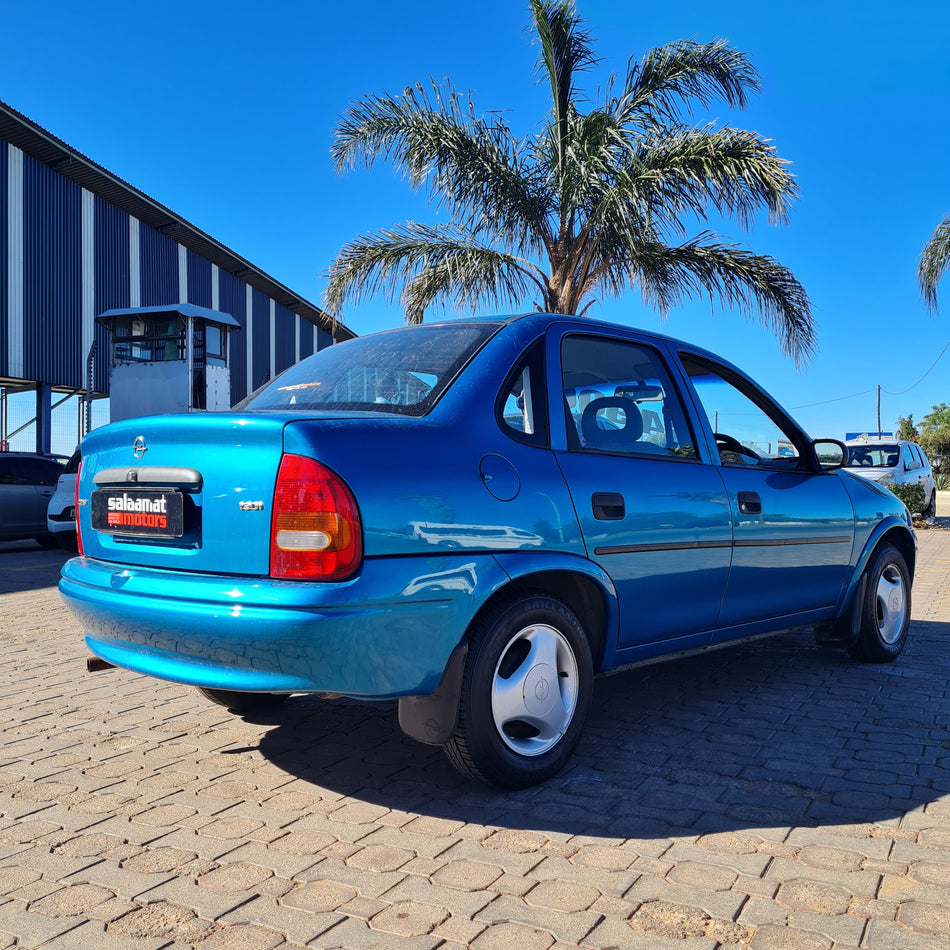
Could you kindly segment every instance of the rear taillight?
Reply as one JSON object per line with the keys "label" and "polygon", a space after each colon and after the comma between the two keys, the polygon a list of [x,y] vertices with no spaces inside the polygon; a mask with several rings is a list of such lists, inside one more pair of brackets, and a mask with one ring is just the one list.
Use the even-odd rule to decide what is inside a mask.
{"label": "rear taillight", "polygon": [[359,514],[354,497],[347,486],[338,475],[315,460],[287,453],[282,459],[275,488],[271,536],[270,577],[318,580],[341,580],[355,573],[362,561],[362,541]]}
{"label": "rear taillight", "polygon": [[79,504],[79,491],[82,463],[80,462],[76,472],[76,478],[74,502],[74,509],[77,549],[79,556],[83,555],[83,548],[80,531]]}

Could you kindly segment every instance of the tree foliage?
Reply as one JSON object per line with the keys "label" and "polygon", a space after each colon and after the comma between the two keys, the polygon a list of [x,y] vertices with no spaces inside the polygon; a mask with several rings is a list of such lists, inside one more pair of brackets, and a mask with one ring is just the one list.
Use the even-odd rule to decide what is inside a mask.
{"label": "tree foliage", "polygon": [[950,213],[939,224],[924,247],[918,266],[918,282],[927,307],[934,312],[938,310],[937,287],[950,265]]}
{"label": "tree foliage", "polygon": [[918,441],[932,462],[937,458],[948,459],[941,469],[945,473],[950,462],[950,406],[946,403],[932,406],[931,412],[924,416],[919,426],[919,437]]}
{"label": "tree foliage", "polygon": [[906,417],[898,416],[898,426],[897,439],[904,441],[917,441],[919,433],[917,428],[913,420],[913,413]]}
{"label": "tree foliage", "polygon": [[688,299],[702,294],[758,319],[775,332],[784,351],[800,363],[814,351],[815,337],[808,296],[791,271],[775,260],[726,241],[702,226],[713,213],[747,228],[762,214],[772,223],[785,223],[798,186],[771,143],[756,133],[714,124],[690,124],[693,111],[720,102],[742,109],[761,83],[747,56],[723,42],[677,41],[649,51],[620,77],[610,77],[596,104],[585,113],[578,81],[598,63],[590,33],[571,0],[530,0],[531,26],[538,47],[537,76],[550,90],[550,110],[537,133],[518,137],[499,112],[480,115],[470,97],[459,94],[449,82],[410,85],[401,95],[369,95],[344,110],[330,151],[337,170],[370,169],[378,158],[391,163],[416,190],[425,190],[442,221],[436,224],[410,222],[374,231],[347,241],[329,267],[326,307],[332,314],[379,292],[401,303],[408,323],[420,322],[434,304],[470,311],[509,304],[568,314],[586,314],[595,302],[638,288],[645,304],[665,314]]}

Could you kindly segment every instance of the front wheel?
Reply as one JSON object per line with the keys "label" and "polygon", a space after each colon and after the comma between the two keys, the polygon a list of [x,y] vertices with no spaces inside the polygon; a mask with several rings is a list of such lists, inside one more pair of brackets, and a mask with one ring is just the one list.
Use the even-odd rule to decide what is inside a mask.
{"label": "front wheel", "polygon": [[198,692],[215,704],[226,707],[229,711],[239,714],[249,714],[269,712],[279,706],[289,698],[289,694],[267,693],[260,693],[198,687]]}
{"label": "front wheel", "polygon": [[523,596],[504,604],[483,618],[472,632],[463,678],[456,732],[443,748],[452,764],[467,778],[514,790],[541,782],[556,774],[568,762],[578,741],[589,710],[593,687],[592,662],[589,643],[580,622],[568,607],[555,598],[539,594]]}
{"label": "front wheel", "polygon": [[894,661],[902,652],[906,644],[911,612],[911,587],[909,573],[905,559],[895,547],[885,543],[875,554],[866,571],[867,582],[864,590],[859,631],[856,640],[849,650],[852,659],[858,662],[881,663]]}

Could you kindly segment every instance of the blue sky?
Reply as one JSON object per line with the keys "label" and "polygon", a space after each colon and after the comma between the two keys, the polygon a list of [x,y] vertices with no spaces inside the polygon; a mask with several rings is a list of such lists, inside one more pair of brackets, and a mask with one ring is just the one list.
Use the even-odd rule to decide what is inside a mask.
{"label": "blue sky", "polygon": [[[384,165],[339,177],[328,160],[333,127],[346,105],[368,93],[398,92],[414,81],[449,77],[459,91],[470,91],[479,111],[504,110],[508,123],[525,135],[536,129],[547,108],[546,89],[536,84],[526,2],[486,0],[474,6],[438,2],[268,3],[169,0],[159,7],[121,2],[47,2],[40,6],[0,0],[0,98],[317,304],[322,303],[326,268],[341,245],[359,233],[411,219],[432,221],[433,211]],[[684,0],[666,5],[579,0],[603,61],[584,83],[590,93],[648,48],[674,39],[723,37],[751,56],[765,89],[745,112],[714,111],[714,117],[770,137],[797,176],[802,193],[785,228],[760,224],[746,234],[729,222],[716,224],[721,234],[781,260],[807,288],[818,325],[819,353],[801,372],[781,354],[773,336],[754,322],[700,300],[661,319],[644,308],[636,292],[594,308],[591,315],[669,333],[717,351],[754,375],[817,437],[875,428],[879,385],[883,429],[910,412],[918,422],[934,403],[950,401],[950,350],[930,369],[950,341],[950,278],[942,289],[940,314],[931,317],[917,294],[916,265],[922,246],[950,207],[950,5],[938,0],[901,3],[799,0],[792,4],[754,4],[732,0]],[[401,324],[399,307],[378,298],[343,315],[358,334]]]}

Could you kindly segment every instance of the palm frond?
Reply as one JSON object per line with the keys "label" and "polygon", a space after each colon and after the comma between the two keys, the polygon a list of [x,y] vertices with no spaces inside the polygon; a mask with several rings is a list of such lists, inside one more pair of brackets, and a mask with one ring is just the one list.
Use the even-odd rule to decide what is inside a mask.
{"label": "palm frond", "polygon": [[344,301],[356,303],[382,292],[392,304],[399,298],[408,322],[421,322],[426,309],[437,300],[454,304],[461,309],[475,309],[483,303],[516,303],[534,290],[544,293],[543,274],[527,261],[481,244],[453,225],[433,226],[409,221],[401,227],[380,230],[357,238],[345,244],[329,268],[325,302],[327,313],[340,315]]}
{"label": "palm frond", "polygon": [[804,289],[789,270],[771,257],[756,255],[743,248],[718,242],[707,232],[677,247],[660,244],[641,246],[630,263],[631,275],[640,285],[645,301],[654,304],[664,313],[695,295],[705,295],[726,305],[736,307],[747,316],[757,316],[760,323],[775,333],[785,354],[793,358],[797,366],[806,364],[815,350],[816,340],[810,302]]}
{"label": "palm frond", "polygon": [[594,65],[597,61],[592,49],[590,32],[584,27],[582,18],[578,14],[573,0],[529,0],[533,23],[541,47],[537,67],[538,74],[547,78],[551,88],[555,139],[558,144],[558,153],[562,158],[567,135],[566,125],[568,113],[576,96],[575,74]]}
{"label": "palm frond", "polygon": [[718,39],[707,43],[685,40],[676,41],[650,51],[636,64],[628,68],[623,94],[616,104],[616,110],[624,124],[642,124],[658,117],[666,121],[676,121],[682,109],[691,114],[693,101],[706,109],[719,97],[733,108],[746,108],[750,93],[760,91],[761,82],[747,55],[729,46],[725,40]]}
{"label": "palm frond", "polygon": [[503,241],[539,251],[544,247],[544,226],[551,201],[535,172],[522,158],[522,146],[500,116],[476,117],[471,99],[463,100],[450,86],[432,83],[429,91],[421,84],[407,88],[401,96],[370,96],[347,107],[336,129],[331,154],[338,170],[360,166],[369,169],[378,157],[385,159],[404,174],[414,189],[426,187],[434,204],[472,231],[489,230]]}
{"label": "palm frond", "polygon": [[629,178],[641,193],[650,193],[650,204],[656,214],[677,218],[685,211],[701,221],[712,207],[720,215],[734,217],[744,229],[750,227],[759,209],[766,209],[771,224],[787,224],[791,201],[798,197],[799,189],[786,161],[779,157],[773,145],[755,133],[730,127],[716,128],[710,125],[702,128],[656,129],[638,143]]}
{"label": "palm frond", "polygon": [[937,285],[947,272],[950,262],[950,213],[940,223],[933,233],[922,251],[918,267],[918,283],[926,305],[933,313],[938,310]]}

